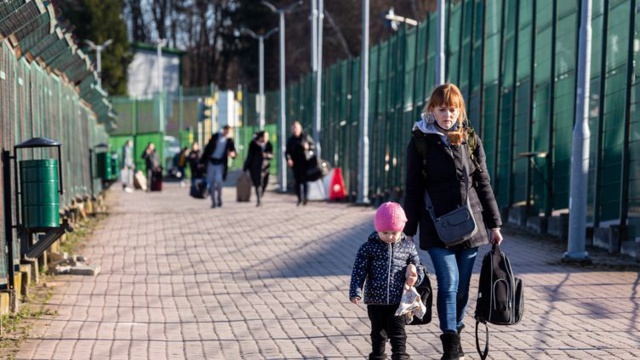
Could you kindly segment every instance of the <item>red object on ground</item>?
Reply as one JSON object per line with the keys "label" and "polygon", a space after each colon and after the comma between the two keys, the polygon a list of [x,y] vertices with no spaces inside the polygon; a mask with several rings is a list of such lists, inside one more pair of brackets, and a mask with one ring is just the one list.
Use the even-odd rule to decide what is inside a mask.
{"label": "red object on ground", "polygon": [[342,174],[341,168],[333,168],[333,176],[330,183],[329,192],[329,200],[332,201],[339,200],[343,200],[346,196],[346,192],[344,180]]}

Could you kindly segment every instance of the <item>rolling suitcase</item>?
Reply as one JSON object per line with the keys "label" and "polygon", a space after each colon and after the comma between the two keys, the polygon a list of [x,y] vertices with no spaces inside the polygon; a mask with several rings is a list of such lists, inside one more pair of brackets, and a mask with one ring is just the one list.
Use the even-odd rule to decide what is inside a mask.
{"label": "rolling suitcase", "polygon": [[236,184],[237,202],[250,202],[252,183],[248,172],[243,172],[239,177]]}
{"label": "rolling suitcase", "polygon": [[134,177],[134,186],[136,189],[140,189],[144,191],[148,190],[147,189],[147,180],[145,176],[142,172],[138,170],[138,171],[135,172]]}

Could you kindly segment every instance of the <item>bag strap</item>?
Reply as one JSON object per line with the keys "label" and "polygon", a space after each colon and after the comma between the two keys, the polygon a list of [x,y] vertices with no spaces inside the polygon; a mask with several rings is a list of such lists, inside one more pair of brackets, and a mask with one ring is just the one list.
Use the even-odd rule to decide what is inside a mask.
{"label": "bag strap", "polygon": [[476,349],[482,360],[484,360],[487,358],[489,350],[489,330],[487,324],[483,322],[483,323],[485,327],[486,339],[485,343],[484,350],[481,350],[480,347],[478,334],[478,330],[480,322],[476,318],[476,327],[475,331],[476,345]]}
{"label": "bag strap", "polygon": [[[466,191],[465,202],[468,209],[470,209],[469,193],[470,189],[469,184],[469,176],[466,158],[466,152],[465,147],[461,144],[461,149],[463,153],[463,163],[465,178],[465,185]],[[425,188],[425,193],[424,197],[426,208],[435,224],[437,218],[436,218],[433,205],[427,190]]]}

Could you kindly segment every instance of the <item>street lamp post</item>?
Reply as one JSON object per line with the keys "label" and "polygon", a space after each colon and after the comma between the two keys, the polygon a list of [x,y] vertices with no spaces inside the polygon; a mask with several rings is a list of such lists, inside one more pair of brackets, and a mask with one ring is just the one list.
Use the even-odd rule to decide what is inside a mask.
{"label": "street lamp post", "polygon": [[166,39],[159,39],[157,42],[157,78],[158,86],[159,106],[159,110],[161,131],[164,131],[166,127],[165,120],[165,106],[163,92],[163,78],[162,55],[162,49],[166,44]]}
{"label": "street lamp post", "polygon": [[315,104],[313,122],[313,135],[315,142],[315,152],[318,158],[321,157],[322,127],[321,116],[322,81],[322,55],[323,33],[324,5],[324,0],[313,0],[312,3],[312,45],[312,53],[313,85],[315,88]]}
{"label": "street lamp post", "polygon": [[101,82],[101,72],[102,68],[101,63],[101,52],[109,46],[113,41],[112,39],[109,39],[100,45],[97,45],[93,42],[89,40],[85,40],[85,43],[88,44],[91,49],[96,51],[96,63],[98,75],[98,83],[99,87],[102,87]]}
{"label": "street lamp post", "polygon": [[561,259],[566,262],[591,263],[586,247],[586,230],[588,187],[590,138],[589,117],[590,77],[592,33],[591,23],[592,11],[592,0],[582,0],[579,36],[577,78],[575,123],[573,131],[571,165],[568,242],[568,248]]}
{"label": "street lamp post", "polygon": [[438,86],[445,82],[446,61],[445,54],[445,32],[446,26],[445,21],[446,4],[445,0],[438,0],[437,4],[437,11],[436,50],[437,48],[436,64],[435,85]]}
{"label": "street lamp post", "polygon": [[267,33],[259,35],[249,29],[243,28],[242,32],[247,34],[255,39],[259,39],[259,93],[260,91],[259,100],[259,109],[260,113],[259,120],[259,129],[262,130],[264,129],[265,121],[264,80],[264,40],[270,37],[274,33],[279,29],[277,27],[268,31]]}
{"label": "street lamp post", "polygon": [[[279,35],[280,67],[280,104],[279,135],[279,141],[281,154],[284,154],[286,150],[286,117],[285,74],[285,19],[284,15],[291,12],[296,7],[304,2],[300,0],[281,8],[277,8],[272,4],[263,0],[262,4],[268,7],[273,12],[279,14],[279,25],[280,31]],[[285,192],[287,187],[286,180],[286,165],[284,161],[279,161],[279,166],[278,173],[280,188],[280,192]]]}
{"label": "street lamp post", "polygon": [[357,197],[356,202],[359,204],[368,204],[369,200],[367,192],[369,187],[369,133],[368,129],[369,85],[369,19],[370,5],[369,0],[363,0],[362,5],[363,12],[362,19],[362,42],[360,98],[360,133],[358,153],[358,174]]}
{"label": "street lamp post", "polygon": [[398,31],[398,23],[400,23],[401,22],[411,26],[417,26],[419,21],[401,16],[396,15],[393,7],[391,7],[388,12],[389,13],[385,14],[385,19],[389,20],[391,22],[391,26],[394,31]]}
{"label": "street lamp post", "polygon": [[157,72],[158,90],[161,94],[163,90],[163,77],[162,56],[162,49],[166,44],[166,39],[159,39],[157,43]]}

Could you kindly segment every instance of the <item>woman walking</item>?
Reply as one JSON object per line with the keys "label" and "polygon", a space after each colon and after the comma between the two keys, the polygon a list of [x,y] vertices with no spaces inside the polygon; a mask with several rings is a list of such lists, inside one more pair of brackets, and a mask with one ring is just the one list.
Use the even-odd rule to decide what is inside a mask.
{"label": "woman walking", "polygon": [[[420,120],[413,127],[414,134],[407,148],[407,163],[405,209],[408,221],[403,232],[411,239],[420,227],[420,248],[428,251],[434,265],[438,285],[437,306],[443,349],[442,360],[464,359],[464,353],[460,344],[460,335],[464,326],[463,321],[469,297],[469,284],[479,245],[502,242],[501,220],[487,169],[482,142],[469,130],[463,96],[455,85],[448,83],[437,87],[431,95]],[[436,218],[468,204],[477,225],[477,232],[469,239],[455,246],[447,246],[441,241],[426,207],[425,192],[429,195]]]}
{"label": "woman walking", "polygon": [[248,154],[243,167],[243,171],[249,171],[253,186],[254,186],[257,200],[256,206],[261,206],[261,203],[263,180],[265,176],[264,165],[265,161],[269,161],[272,156],[272,153],[268,151],[267,147],[268,137],[268,133],[264,131],[258,131],[249,145]]}

